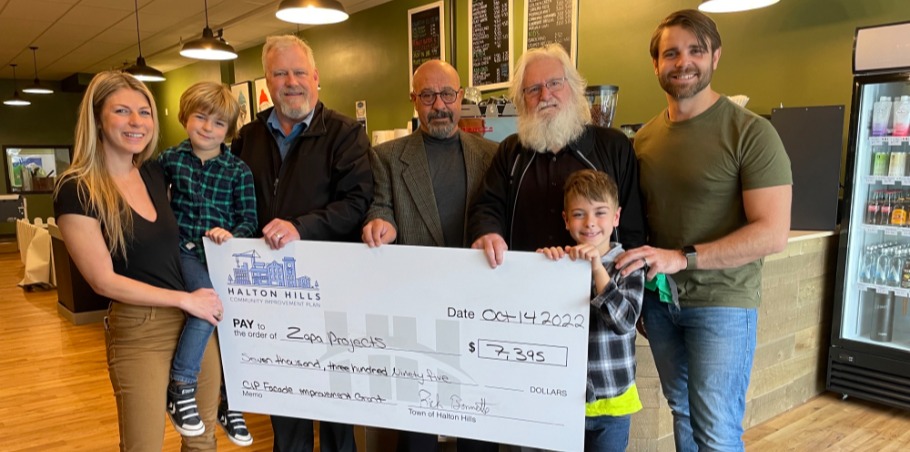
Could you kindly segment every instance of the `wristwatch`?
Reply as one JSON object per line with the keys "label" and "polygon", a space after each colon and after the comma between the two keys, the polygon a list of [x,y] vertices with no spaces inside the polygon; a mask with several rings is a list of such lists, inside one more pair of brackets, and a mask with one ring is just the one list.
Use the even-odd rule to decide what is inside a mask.
{"label": "wristwatch", "polygon": [[686,270],[697,270],[697,253],[696,248],[692,245],[687,245],[682,248],[682,252],[686,258],[687,264]]}

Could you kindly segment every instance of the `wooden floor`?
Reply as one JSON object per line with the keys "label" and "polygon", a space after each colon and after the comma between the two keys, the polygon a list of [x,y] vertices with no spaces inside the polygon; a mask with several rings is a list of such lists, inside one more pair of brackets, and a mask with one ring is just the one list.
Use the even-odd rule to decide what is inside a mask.
{"label": "wooden floor", "polygon": [[[0,253],[0,397],[0,431],[3,435],[0,451],[115,451],[118,444],[116,410],[106,366],[101,323],[74,326],[57,314],[56,291],[26,291],[16,286],[23,274],[18,253]],[[842,401],[835,394],[824,394],[791,411],[749,430],[745,436],[748,451],[889,451],[910,450],[910,413],[853,399]],[[272,436],[267,416],[247,414],[247,420],[255,441],[251,447],[241,448],[230,443],[219,428],[217,432],[219,451],[271,451]],[[165,451],[179,451],[179,437],[169,424],[165,432]]]}

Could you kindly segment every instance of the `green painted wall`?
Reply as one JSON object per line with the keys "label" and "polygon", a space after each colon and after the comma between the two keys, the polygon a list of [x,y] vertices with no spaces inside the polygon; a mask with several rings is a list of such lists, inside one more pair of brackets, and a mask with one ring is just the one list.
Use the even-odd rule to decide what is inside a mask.
{"label": "green painted wall", "polygon": [[[26,107],[13,107],[0,104],[0,146],[17,145],[63,145],[72,146],[78,107],[82,97],[81,93],[61,93],[59,84],[53,84],[56,92],[50,96],[22,95],[33,103]],[[51,195],[47,194],[26,195],[29,218],[53,216],[53,204]],[[5,155],[0,160],[0,174],[3,180],[0,184],[0,193],[7,194],[7,171]],[[0,98],[5,99],[11,96],[13,91],[13,80],[0,80]],[[0,221],[0,235],[15,234],[15,224]],[[20,89],[23,82],[20,78]]]}

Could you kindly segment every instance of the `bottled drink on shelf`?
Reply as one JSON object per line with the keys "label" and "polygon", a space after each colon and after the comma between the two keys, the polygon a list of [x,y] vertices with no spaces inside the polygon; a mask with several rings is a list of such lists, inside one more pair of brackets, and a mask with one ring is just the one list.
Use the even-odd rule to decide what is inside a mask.
{"label": "bottled drink on shelf", "polygon": [[888,134],[889,121],[892,111],[892,102],[890,97],[886,96],[881,96],[879,101],[873,102],[872,121],[871,131],[873,136],[884,136]]}
{"label": "bottled drink on shelf", "polygon": [[884,197],[879,210],[878,221],[874,224],[882,225],[886,225],[890,223],[891,214],[892,210],[892,193],[886,190],[884,193]]}
{"label": "bottled drink on shelf", "polygon": [[906,289],[910,289],[910,259],[904,259],[903,266],[901,274],[901,278],[900,287]]}
{"label": "bottled drink on shelf", "polygon": [[908,136],[910,133],[910,95],[904,95],[899,98],[895,98],[893,106],[892,136]]}
{"label": "bottled drink on shelf", "polygon": [[902,192],[898,192],[897,197],[893,206],[891,216],[890,225],[894,226],[903,227],[907,225],[907,211],[906,198],[904,197]]}
{"label": "bottled drink on shelf", "polygon": [[866,214],[864,221],[867,224],[875,224],[878,217],[881,205],[880,200],[882,194],[881,190],[876,190],[874,191],[870,190],[869,201],[867,205]]}
{"label": "bottled drink on shelf", "polygon": [[893,326],[893,314],[895,302],[895,295],[893,291],[886,294],[876,294],[874,298],[872,309],[872,326],[871,339],[880,342],[889,342],[892,340]]}
{"label": "bottled drink on shelf", "polygon": [[873,159],[873,167],[872,176],[886,176],[888,173],[890,162],[890,155],[888,146],[881,145],[872,147]]}
{"label": "bottled drink on shelf", "polygon": [[864,283],[875,284],[877,277],[877,265],[879,245],[872,245],[867,247],[863,256],[860,271],[860,281]]}
{"label": "bottled drink on shelf", "polygon": [[889,162],[888,176],[893,177],[904,177],[907,163],[907,153],[902,151],[901,146],[891,146],[891,150]]}

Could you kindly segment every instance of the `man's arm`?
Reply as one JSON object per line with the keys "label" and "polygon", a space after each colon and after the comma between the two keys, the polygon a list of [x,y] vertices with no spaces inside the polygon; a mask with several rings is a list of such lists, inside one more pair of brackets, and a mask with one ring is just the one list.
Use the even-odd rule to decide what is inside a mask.
{"label": "man's arm", "polygon": [[790,217],[792,194],[792,186],[784,185],[743,191],[744,208],[748,224],[730,234],[712,242],[695,245],[698,253],[697,264],[699,269],[720,269],[737,267],[783,250],[786,246],[790,227]]}
{"label": "man's arm", "polygon": [[[790,213],[792,197],[792,185],[781,185],[751,190],[747,190],[742,193],[747,224],[727,235],[711,242],[695,244],[698,269],[708,270],[734,268],[783,250],[786,246],[790,227]],[[658,273],[673,274],[686,269],[686,259],[680,250],[669,250],[645,246],[625,252],[616,259],[617,268],[625,267],[622,272],[625,276],[643,266],[646,261],[650,268],[647,275],[648,280],[653,279]]]}
{"label": "man's arm", "polygon": [[369,141],[361,126],[355,123],[355,127],[350,127],[343,131],[336,141],[332,144],[333,148],[325,151],[334,153],[331,186],[335,189],[331,196],[332,200],[324,208],[313,210],[292,220],[302,240],[351,239],[355,232],[359,231],[373,195],[373,178],[368,155],[370,148]]}
{"label": "man's arm", "polygon": [[[361,239],[367,244],[372,247],[393,242],[397,236],[397,227],[395,223],[391,187],[391,181],[387,159],[390,152],[384,152],[381,156],[379,151],[371,149],[369,153],[371,166],[374,180],[373,191],[374,196],[363,227]],[[390,147],[384,147],[382,151],[391,151]]]}

